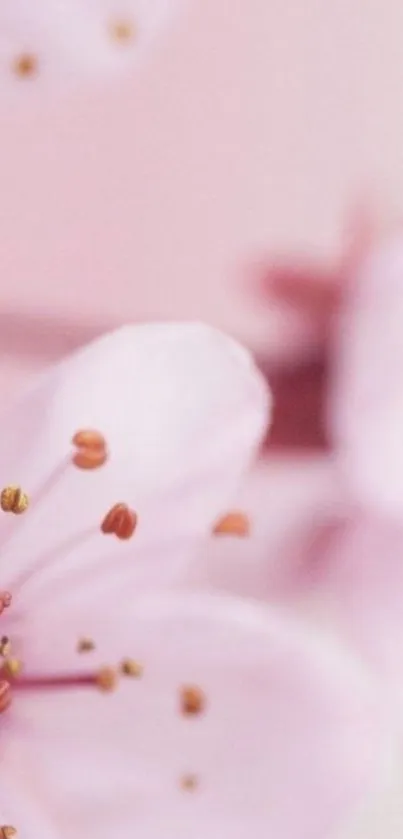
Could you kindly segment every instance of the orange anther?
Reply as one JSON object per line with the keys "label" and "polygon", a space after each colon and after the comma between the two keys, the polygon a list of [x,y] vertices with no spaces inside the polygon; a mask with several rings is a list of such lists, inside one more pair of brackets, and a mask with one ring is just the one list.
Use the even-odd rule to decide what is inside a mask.
{"label": "orange anther", "polygon": [[73,462],[78,468],[91,470],[98,468],[106,462],[108,455],[106,443],[105,439],[101,433],[95,430],[89,429],[77,431],[72,440],[73,445],[77,448],[73,458]]}
{"label": "orange anther", "polygon": [[217,522],[213,529],[214,535],[224,535],[240,537],[245,537],[250,535],[250,521],[248,517],[245,513],[238,511],[234,511],[228,513],[220,519]]}
{"label": "orange anther", "polygon": [[137,514],[124,503],[118,503],[112,507],[103,520],[101,525],[101,529],[104,534],[115,534],[120,540],[127,540],[132,536],[136,528],[137,522]]}
{"label": "orange anther", "polygon": [[188,715],[196,715],[202,713],[205,708],[206,700],[204,692],[198,687],[194,685],[183,686],[181,693],[181,709],[183,714]]}

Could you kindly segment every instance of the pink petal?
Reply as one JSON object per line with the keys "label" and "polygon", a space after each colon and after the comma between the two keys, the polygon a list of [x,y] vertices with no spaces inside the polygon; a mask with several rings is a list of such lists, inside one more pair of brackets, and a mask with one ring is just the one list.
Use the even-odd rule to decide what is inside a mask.
{"label": "pink petal", "polygon": [[8,766],[7,775],[3,775],[1,779],[0,808],[0,825],[14,827],[17,831],[17,839],[33,839],[37,837],[41,839],[59,839],[59,834],[49,814],[49,806],[37,795],[35,773],[29,773],[26,767],[20,765],[16,774],[12,758]]}
{"label": "pink petal", "polygon": [[346,481],[353,499],[370,508],[400,517],[403,511],[403,397],[402,378],[403,356],[403,240],[400,236],[385,242],[383,246],[372,252],[355,278],[339,330],[339,341],[335,348],[337,366],[335,388],[330,407],[330,421],[340,453]]}
{"label": "pink petal", "polygon": [[313,523],[322,517],[327,517],[336,510],[340,500],[335,487],[331,462],[322,456],[267,457],[252,471],[244,482],[234,507],[246,512],[250,521],[250,537],[242,538],[226,536],[213,537],[205,547],[201,559],[190,566],[187,579],[192,585],[217,588],[239,594],[262,599],[271,599],[289,593],[290,587],[294,588],[300,577],[302,548],[312,530]]}
{"label": "pink petal", "polygon": [[310,575],[307,579],[310,603],[316,603],[317,615],[323,618],[327,624],[335,625],[380,676],[383,687],[396,705],[401,717],[401,704],[403,696],[403,660],[400,652],[403,647],[403,529],[402,524],[388,522],[378,516],[359,516],[334,529],[327,540],[322,542],[323,548],[320,554],[312,558]]}
{"label": "pink petal", "polygon": [[[69,83],[91,77],[114,75],[141,61],[156,37],[177,10],[178,0],[125,0],[123,5],[113,0],[39,0],[34,5],[27,0],[4,0],[1,5],[0,16],[1,37],[0,48],[3,69],[2,88],[8,84],[9,91],[31,92],[38,86],[53,85],[62,81]],[[20,56],[34,56],[36,65],[33,73],[21,74],[16,66]],[[116,37],[115,28],[124,25],[126,34]]]}
{"label": "pink petal", "polygon": [[[21,485],[31,498],[31,505],[23,516],[3,515],[2,586],[15,592],[26,586],[27,597],[42,590],[42,586],[60,580],[64,590],[69,576],[91,572],[120,573],[128,585],[130,568],[134,583],[160,582],[177,574],[223,509],[227,506],[266,428],[268,409],[267,389],[246,351],[218,331],[201,325],[168,325],[125,327],[80,350],[40,379],[23,400],[4,417],[3,431],[0,437],[0,463],[4,481]],[[102,468],[90,471],[81,470],[72,465],[71,437],[81,428],[97,428],[107,437],[111,457]],[[138,513],[138,528],[127,542],[101,533],[100,524],[111,506],[122,500]]]}
{"label": "pink petal", "polygon": [[356,813],[347,826],[343,827],[342,831],[331,839],[401,839],[403,832],[403,804],[402,797],[403,775],[403,766],[401,750],[397,745],[395,759],[386,773],[385,778],[377,795]]}
{"label": "pink petal", "polygon": [[[144,839],[228,839],[268,839],[321,839],[375,783],[388,749],[386,713],[364,669],[331,641],[318,638],[285,617],[242,600],[198,595],[167,594],[133,601],[129,594],[105,619],[79,613],[62,622],[56,606],[50,615],[23,627],[23,652],[28,672],[83,669],[131,655],[145,665],[142,679],[124,681],[116,693],[108,696],[90,692],[18,694],[9,714],[1,764],[6,772],[9,759],[33,767],[49,807],[58,818],[63,839],[85,834],[105,839],[113,835],[128,839],[137,833]],[[201,686],[208,700],[203,714],[190,718],[179,713],[179,688],[186,683]],[[97,642],[97,651],[86,656],[75,653],[76,638],[84,632]],[[188,772],[197,775],[198,785],[192,792],[181,788],[181,777]]]}

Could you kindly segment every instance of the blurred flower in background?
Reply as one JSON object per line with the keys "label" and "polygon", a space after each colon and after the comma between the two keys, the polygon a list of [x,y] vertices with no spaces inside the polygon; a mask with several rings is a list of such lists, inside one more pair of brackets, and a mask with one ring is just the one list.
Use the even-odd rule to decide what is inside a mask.
{"label": "blurred flower in background", "polygon": [[340,837],[398,837],[402,825],[401,790],[403,705],[400,654],[403,606],[401,578],[402,537],[401,514],[401,460],[402,456],[400,362],[402,352],[403,248],[400,229],[372,239],[345,272],[326,273],[297,266],[271,275],[270,293],[278,294],[308,320],[315,339],[306,346],[306,361],[299,361],[304,349],[280,366],[274,379],[274,435],[268,438],[267,455],[244,489],[241,503],[254,521],[254,535],[248,543],[211,546],[204,566],[199,566],[199,582],[251,593],[255,597],[291,604],[292,609],[347,640],[369,665],[390,701],[390,714],[397,720],[395,758],[376,792]]}

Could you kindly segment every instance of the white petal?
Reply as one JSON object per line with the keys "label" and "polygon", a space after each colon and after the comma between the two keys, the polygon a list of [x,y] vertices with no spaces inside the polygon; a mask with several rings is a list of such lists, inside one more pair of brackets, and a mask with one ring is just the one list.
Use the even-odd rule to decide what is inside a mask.
{"label": "white petal", "polygon": [[[27,592],[57,580],[66,586],[69,574],[97,569],[98,573],[133,570],[133,581],[152,582],[169,579],[203,536],[207,535],[218,514],[227,507],[266,427],[268,408],[267,388],[248,354],[231,339],[217,331],[201,325],[170,325],[126,327],[89,345],[43,376],[24,399],[3,420],[0,442],[0,465],[4,483],[19,484],[31,498],[31,505],[23,515],[2,514],[2,586],[14,592],[24,586]],[[111,457],[102,468],[91,471],[80,470],[71,464],[71,437],[81,428],[96,428],[107,437]],[[126,542],[100,532],[100,525],[109,508],[122,500],[138,513],[138,526],[132,538]]]}
{"label": "white petal", "polygon": [[44,801],[37,788],[35,773],[28,773],[25,763],[17,758],[16,762],[11,756],[7,768],[7,772],[2,774],[0,786],[0,826],[7,826],[15,828],[18,839],[59,839],[60,835],[50,815],[49,802]]}
{"label": "white petal", "polygon": [[[125,680],[114,694],[102,695],[84,690],[56,693],[17,694],[10,712],[13,732],[3,746],[3,767],[19,753],[35,768],[42,790],[57,813],[63,839],[85,835],[128,839],[137,833],[144,839],[240,839],[276,837],[283,839],[319,839],[327,834],[376,780],[386,752],[389,721],[372,683],[358,663],[331,642],[311,635],[303,626],[245,601],[178,594],[133,600],[129,595],[108,613],[108,619],[78,613],[61,622],[55,607],[53,614],[26,626],[23,647],[28,672],[83,671],[128,655],[144,664],[143,678]],[[190,683],[201,687],[207,697],[204,712],[192,718],[180,714],[179,687]],[[79,656],[74,649],[78,633],[91,634],[97,645],[94,653]],[[188,772],[197,775],[198,785],[192,792],[181,789],[181,777]]]}

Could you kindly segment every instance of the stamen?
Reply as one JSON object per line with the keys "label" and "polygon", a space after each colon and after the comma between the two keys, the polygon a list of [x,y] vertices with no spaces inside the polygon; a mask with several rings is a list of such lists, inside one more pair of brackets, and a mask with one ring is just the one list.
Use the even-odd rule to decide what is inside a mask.
{"label": "stamen", "polygon": [[197,787],[199,782],[198,778],[195,774],[187,773],[182,776],[180,780],[180,784],[183,789],[187,791],[194,791]]}
{"label": "stamen", "polygon": [[105,534],[115,534],[119,539],[124,540],[130,539],[136,528],[138,519],[137,514],[124,503],[118,503],[111,508],[101,523],[101,531]]}
{"label": "stamen", "polygon": [[1,509],[5,512],[11,512],[15,514],[20,514],[26,511],[28,507],[29,501],[27,494],[22,491],[20,487],[11,485],[4,488],[1,493],[0,502]]}
{"label": "stamen", "polygon": [[16,658],[7,658],[3,664],[2,669],[6,675],[10,678],[15,678],[20,675],[23,666],[21,661]]}
{"label": "stamen", "polygon": [[23,676],[12,681],[13,690],[64,689],[82,687],[96,687],[104,692],[109,692],[115,689],[118,683],[118,676],[115,669],[108,667],[104,667],[96,671],[84,673],[51,675],[47,676]]}
{"label": "stamen", "polygon": [[128,20],[120,20],[122,21],[117,21],[111,24],[110,29],[111,35],[113,39],[121,43],[127,44],[133,40],[135,33],[135,28],[133,24]]}
{"label": "stamen", "polygon": [[32,54],[28,53],[24,53],[17,57],[14,63],[13,68],[15,73],[22,78],[26,78],[34,76],[36,74],[38,67],[38,62],[36,56]]}
{"label": "stamen", "polygon": [[[51,564],[63,562],[68,554],[73,552],[77,546],[81,546],[83,542],[94,537],[98,531],[97,524],[71,536],[62,542],[53,546],[48,553],[39,555],[13,582],[13,592],[19,591],[33,578],[37,581],[40,572],[44,570],[48,571]],[[62,461],[56,465],[39,486],[35,490],[31,499],[30,506],[35,508],[45,501],[71,466],[71,454],[66,454]],[[8,539],[2,539],[2,552],[13,535],[11,531]]]}
{"label": "stamen", "polygon": [[78,449],[73,456],[73,462],[78,468],[89,470],[98,468],[106,462],[108,455],[106,440],[100,432],[90,429],[77,431],[72,440],[72,444]]}
{"label": "stamen", "polygon": [[182,687],[180,697],[182,713],[186,715],[197,715],[205,711],[206,699],[204,692],[198,686],[190,685]]}
{"label": "stamen", "polygon": [[96,676],[96,683],[99,688],[103,691],[109,692],[114,690],[117,685],[118,679],[116,671],[111,668],[105,667],[99,670]]}
{"label": "stamen", "polygon": [[250,521],[247,515],[240,511],[234,511],[227,514],[217,521],[213,529],[214,535],[224,535],[242,537],[246,537],[250,535]]}
{"label": "stamen", "polygon": [[11,694],[10,683],[3,679],[0,682],[0,714],[7,710],[11,702]]}
{"label": "stamen", "polygon": [[81,653],[94,651],[93,650],[95,649],[95,645],[94,641],[90,638],[86,637],[79,639],[77,646],[77,651]]}
{"label": "stamen", "polygon": [[3,607],[7,608],[11,605],[12,597],[11,593],[10,593],[6,591],[0,594],[3,602]]}
{"label": "stamen", "polygon": [[138,662],[133,659],[124,659],[121,664],[121,672],[126,676],[137,678],[141,677],[143,673],[143,666]]}
{"label": "stamen", "polygon": [[11,644],[10,639],[6,636],[2,636],[0,640],[0,656],[5,657],[10,655],[11,649]]}
{"label": "stamen", "polygon": [[17,836],[17,831],[15,827],[7,825],[4,825],[0,826],[0,839],[12,839]]}
{"label": "stamen", "polygon": [[3,611],[11,605],[12,597],[10,593],[6,591],[4,592],[0,592],[0,615],[1,615]]}

